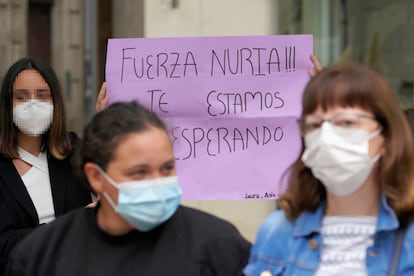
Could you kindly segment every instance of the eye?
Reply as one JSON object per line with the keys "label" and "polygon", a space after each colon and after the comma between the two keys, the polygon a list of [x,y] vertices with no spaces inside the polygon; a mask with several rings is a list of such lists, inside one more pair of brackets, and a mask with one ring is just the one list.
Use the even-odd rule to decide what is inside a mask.
{"label": "eye", "polygon": [[29,95],[27,91],[15,91],[17,92],[13,93],[13,98],[16,100],[20,101],[24,101],[29,99]]}
{"label": "eye", "polygon": [[39,100],[48,100],[52,98],[51,95],[51,91],[48,89],[39,89],[37,93],[37,96]]}
{"label": "eye", "polygon": [[138,169],[134,171],[132,175],[136,178],[144,178],[146,176],[147,172],[147,170],[145,169]]}
{"label": "eye", "polygon": [[310,122],[305,122],[303,131],[306,133],[309,133],[318,129],[321,127],[322,121],[308,121]]}
{"label": "eye", "polygon": [[320,128],[323,122],[323,119],[319,117],[315,116],[305,116],[301,118],[298,121],[300,128],[302,134],[306,134],[316,130]]}
{"label": "eye", "polygon": [[167,164],[162,167],[161,169],[161,173],[164,175],[170,175],[175,173],[175,165],[172,161],[172,163]]}
{"label": "eye", "polygon": [[332,122],[337,126],[338,126],[346,128],[355,128],[359,126],[359,122],[358,118],[348,117],[337,117],[339,118],[334,118],[336,119]]}

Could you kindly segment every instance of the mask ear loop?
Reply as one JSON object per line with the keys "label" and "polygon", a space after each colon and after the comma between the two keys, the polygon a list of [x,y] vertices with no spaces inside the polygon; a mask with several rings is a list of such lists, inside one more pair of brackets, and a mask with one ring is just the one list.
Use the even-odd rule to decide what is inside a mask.
{"label": "mask ear loop", "polygon": [[368,139],[369,137],[369,141],[370,140],[378,135],[382,132],[383,128],[381,125],[378,129],[369,134]]}
{"label": "mask ear loop", "polygon": [[[118,189],[116,182],[107,175],[100,167],[101,166],[95,165],[96,168],[99,173],[113,186]],[[114,201],[106,191],[103,191],[103,195],[108,202],[112,207],[114,209],[116,209],[117,205]]]}
{"label": "mask ear loop", "polygon": [[[369,133],[368,140],[370,140],[374,138],[382,132],[383,128],[381,125],[379,128],[370,134]],[[381,154],[379,153],[377,154],[371,159],[372,161],[372,163],[375,163],[381,158]]]}

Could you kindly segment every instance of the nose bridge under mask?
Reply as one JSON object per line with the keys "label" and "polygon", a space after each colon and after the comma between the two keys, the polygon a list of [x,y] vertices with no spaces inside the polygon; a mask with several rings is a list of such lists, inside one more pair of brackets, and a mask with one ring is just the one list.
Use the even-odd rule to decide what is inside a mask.
{"label": "nose bridge under mask", "polygon": [[[333,125],[330,121],[324,121],[321,126],[319,130],[319,137],[322,141],[326,142],[333,138],[333,137],[337,137],[337,139],[348,139],[346,138],[352,139],[365,140],[369,141],[377,136],[383,131],[381,126],[372,132],[371,133],[366,130],[357,128],[344,128],[337,126]],[[351,134],[350,130],[352,132],[352,136]]]}
{"label": "nose bridge under mask", "polygon": [[326,122],[323,122],[319,129],[315,130],[315,132],[314,133],[310,133],[308,137],[306,139],[305,137],[307,147],[313,147],[317,145],[318,144],[324,143],[328,143],[333,139],[333,135],[331,134],[336,134],[335,131],[334,127],[330,122],[324,121]]}
{"label": "nose bridge under mask", "polygon": [[35,98],[31,98],[26,101],[16,104],[18,105],[22,105],[26,107],[30,107],[42,105],[40,104],[44,103]]}
{"label": "nose bridge under mask", "polygon": [[39,103],[37,102],[41,102],[39,100],[33,97],[27,101],[29,104],[33,105]]}
{"label": "nose bridge under mask", "polygon": [[38,101],[32,98],[31,98],[25,102],[23,103],[27,105],[26,106],[32,107],[30,106],[36,105],[37,102]]}
{"label": "nose bridge under mask", "polygon": [[324,121],[321,126],[320,129],[320,135],[319,133],[320,138],[324,138],[329,136],[328,135],[334,131],[333,125],[329,122],[328,121]]}

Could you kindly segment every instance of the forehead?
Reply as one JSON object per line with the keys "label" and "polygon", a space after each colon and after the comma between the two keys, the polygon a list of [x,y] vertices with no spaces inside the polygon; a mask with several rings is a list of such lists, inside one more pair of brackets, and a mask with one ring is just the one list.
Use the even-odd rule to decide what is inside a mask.
{"label": "forehead", "polygon": [[356,113],[361,114],[365,114],[369,115],[371,113],[370,111],[363,108],[357,106],[353,107],[347,107],[336,105],[331,106],[327,107],[327,109],[324,109],[320,106],[318,106],[313,112],[306,114],[312,117],[313,116],[333,116],[341,114],[354,114]]}
{"label": "forehead", "polygon": [[120,139],[114,151],[112,162],[133,163],[140,163],[163,162],[167,159],[171,159],[173,156],[172,146],[167,133],[163,130],[155,127],[151,127],[143,131],[130,133]]}
{"label": "forehead", "polygon": [[19,89],[24,89],[43,88],[47,88],[49,87],[46,81],[38,71],[33,69],[27,69],[22,71],[17,75],[13,84],[13,88],[14,90]]}

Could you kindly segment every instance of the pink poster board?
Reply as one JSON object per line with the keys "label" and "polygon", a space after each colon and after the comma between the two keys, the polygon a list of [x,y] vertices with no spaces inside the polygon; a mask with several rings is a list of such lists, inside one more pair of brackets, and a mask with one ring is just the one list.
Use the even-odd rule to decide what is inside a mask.
{"label": "pink poster board", "polygon": [[276,199],[284,187],[281,176],[298,155],[301,141],[297,123],[297,119],[301,111],[301,95],[304,87],[309,79],[308,70],[313,67],[309,57],[313,51],[313,39],[311,35],[275,35],[270,36],[171,38],[152,38],[110,39],[108,43],[106,67],[107,91],[112,102],[137,100],[161,116],[169,127],[181,186],[184,200],[213,200]]}

